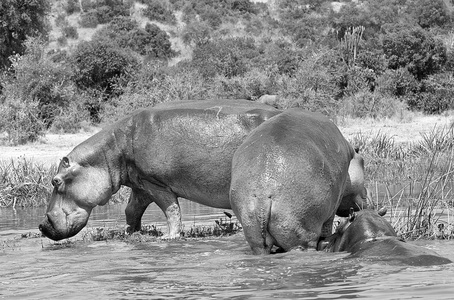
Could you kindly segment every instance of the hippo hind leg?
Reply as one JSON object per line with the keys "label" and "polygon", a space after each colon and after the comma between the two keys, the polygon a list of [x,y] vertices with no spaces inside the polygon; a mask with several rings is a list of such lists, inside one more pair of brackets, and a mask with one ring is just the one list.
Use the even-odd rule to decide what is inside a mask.
{"label": "hippo hind leg", "polygon": [[319,237],[315,228],[307,228],[307,227],[304,221],[297,217],[292,215],[292,211],[280,211],[276,212],[272,212],[272,215],[268,229],[270,233],[275,239],[275,243],[284,250],[288,251],[296,249],[304,250],[311,249],[316,249]]}
{"label": "hippo hind leg", "polygon": [[245,237],[252,250],[253,254],[257,255],[268,254],[271,252],[272,247],[276,244],[274,239],[270,234],[268,230],[268,224],[270,213],[271,204],[267,205],[263,205],[259,200],[255,194],[251,195],[242,195],[234,190],[231,190],[231,201],[232,209],[242,225]]}

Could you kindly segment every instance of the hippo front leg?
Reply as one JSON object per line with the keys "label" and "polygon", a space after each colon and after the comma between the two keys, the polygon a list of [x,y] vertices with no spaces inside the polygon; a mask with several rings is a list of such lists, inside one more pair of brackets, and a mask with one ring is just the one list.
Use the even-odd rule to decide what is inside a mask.
{"label": "hippo front leg", "polygon": [[151,195],[151,199],[159,206],[164,213],[166,217],[168,226],[168,234],[166,234],[161,238],[168,239],[174,239],[179,238],[182,231],[181,212],[177,196],[172,192],[168,190],[159,188],[160,189],[155,189],[155,186],[150,184],[145,184],[149,194]]}
{"label": "hippo front leg", "polygon": [[142,190],[136,189],[132,189],[127,206],[125,210],[126,220],[128,226],[126,230],[129,234],[136,232],[141,230],[141,220],[144,213],[149,204],[153,202],[152,198],[153,197],[146,192]]}

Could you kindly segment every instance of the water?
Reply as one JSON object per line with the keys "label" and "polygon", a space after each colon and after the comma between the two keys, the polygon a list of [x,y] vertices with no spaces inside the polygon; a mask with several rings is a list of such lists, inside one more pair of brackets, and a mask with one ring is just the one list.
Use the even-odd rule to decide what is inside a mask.
{"label": "water", "polygon": [[[159,241],[142,243],[118,241],[84,242],[77,236],[71,239],[74,243],[56,243],[46,238],[20,238],[21,234],[37,231],[36,227],[45,211],[2,209],[0,213],[0,299],[85,299],[89,298],[104,299],[234,299],[348,299],[352,298],[371,299],[451,299],[454,292],[454,264],[428,267],[413,267],[390,265],[377,262],[341,259],[347,255],[343,253],[303,252],[296,251],[268,256],[252,256],[242,233],[229,237],[176,241]],[[216,210],[189,202],[181,202],[185,225],[210,223],[224,216],[222,210]],[[124,225],[124,205],[112,206],[96,208],[87,227]],[[418,241],[418,245],[430,248],[454,261],[454,241]],[[165,221],[160,211],[154,205],[147,210],[144,217],[145,223],[164,227]]]}

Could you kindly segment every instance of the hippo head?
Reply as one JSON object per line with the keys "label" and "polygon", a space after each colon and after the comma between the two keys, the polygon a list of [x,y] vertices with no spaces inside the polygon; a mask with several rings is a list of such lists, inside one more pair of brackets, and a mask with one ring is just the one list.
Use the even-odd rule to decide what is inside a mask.
{"label": "hippo head", "polygon": [[53,191],[43,223],[39,225],[39,228],[44,235],[53,240],[59,240],[71,237],[77,234],[86,224],[92,210],[95,206],[105,204],[110,198],[113,193],[110,175],[108,171],[88,161],[78,162],[70,157],[63,157],[58,168],[57,175],[52,179]]}
{"label": "hippo head", "polygon": [[370,200],[370,193],[368,189],[364,185],[364,161],[362,157],[358,152],[358,149],[355,149],[354,157],[350,162],[348,170],[348,176],[346,186],[339,206],[335,214],[341,217],[349,217],[350,209],[352,208],[356,211],[367,208],[368,204]]}
{"label": "hippo head", "polygon": [[342,220],[340,224],[338,225],[334,234],[319,242],[318,246],[318,250],[330,251],[334,252],[343,251],[347,251],[351,252],[353,248],[360,243],[368,240],[372,240],[381,237],[389,236],[396,237],[397,235],[391,224],[382,217],[386,214],[386,209],[383,208],[378,211],[367,209],[355,212],[351,208],[351,213],[349,217]]}

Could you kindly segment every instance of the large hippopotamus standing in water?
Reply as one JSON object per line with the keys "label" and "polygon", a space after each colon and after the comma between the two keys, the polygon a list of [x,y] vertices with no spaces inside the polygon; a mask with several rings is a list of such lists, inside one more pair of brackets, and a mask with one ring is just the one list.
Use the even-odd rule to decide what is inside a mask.
{"label": "large hippopotamus standing in water", "polygon": [[375,211],[370,209],[366,209],[358,212],[351,212],[351,215],[341,224],[336,228],[336,232],[332,235],[319,243],[319,250],[330,252],[348,251],[351,254],[345,258],[360,258],[392,263],[419,266],[437,265],[451,263],[449,259],[440,256],[431,250],[411,244],[407,243],[398,237],[392,226],[383,216],[386,212],[386,210]]}
{"label": "large hippopotamus standing in water", "polygon": [[232,208],[242,225],[246,239],[251,247],[254,254],[269,254],[274,245],[285,251],[297,248],[316,248],[319,237],[331,235],[334,216],[337,211],[345,215],[347,205],[358,199],[365,199],[367,194],[362,184],[357,185],[356,180],[363,177],[363,161],[343,136],[335,124],[321,114],[309,112],[297,108],[287,110],[266,121],[250,133],[234,154],[232,165],[232,174],[230,194]]}
{"label": "large hippopotamus standing in water", "polygon": [[[70,237],[78,233],[86,224],[92,209],[96,206],[106,204],[112,195],[117,192],[121,185],[129,186],[132,190],[126,210],[126,218],[130,233],[140,230],[142,215],[150,203],[155,202],[165,213],[169,228],[168,238],[176,238],[180,236],[181,226],[181,216],[178,197],[185,198],[208,206],[227,209],[231,208],[229,198],[231,163],[234,152],[252,130],[281,111],[267,105],[244,100],[209,100],[205,101],[182,101],[165,103],[151,108],[141,110],[101,131],[74,148],[67,156],[62,158],[57,174],[52,181],[54,188],[44,221],[38,228],[50,239],[58,240]],[[361,195],[365,194],[362,173],[362,160],[358,158],[351,161],[351,170],[354,175],[351,185],[352,192]],[[347,199],[346,204],[359,208],[364,198],[360,196]]]}

